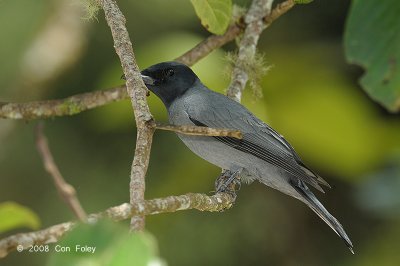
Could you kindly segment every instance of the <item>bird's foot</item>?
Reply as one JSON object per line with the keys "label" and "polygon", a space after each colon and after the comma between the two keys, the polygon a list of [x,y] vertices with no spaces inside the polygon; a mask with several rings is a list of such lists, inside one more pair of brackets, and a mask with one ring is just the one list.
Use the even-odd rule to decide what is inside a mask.
{"label": "bird's foot", "polygon": [[227,193],[231,195],[233,199],[233,202],[235,202],[237,196],[236,191],[239,191],[241,187],[240,174],[242,170],[243,169],[238,169],[240,170],[232,171],[228,170],[224,170],[218,178],[216,179],[215,184],[215,189],[216,193],[218,193],[222,192]]}

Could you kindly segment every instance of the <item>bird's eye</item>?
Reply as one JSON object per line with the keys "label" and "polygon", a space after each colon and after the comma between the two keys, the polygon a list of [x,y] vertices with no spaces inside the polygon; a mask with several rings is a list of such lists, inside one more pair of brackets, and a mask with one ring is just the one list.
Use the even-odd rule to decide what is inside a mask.
{"label": "bird's eye", "polygon": [[169,76],[173,76],[174,74],[174,70],[172,69],[167,69],[166,73],[168,77]]}

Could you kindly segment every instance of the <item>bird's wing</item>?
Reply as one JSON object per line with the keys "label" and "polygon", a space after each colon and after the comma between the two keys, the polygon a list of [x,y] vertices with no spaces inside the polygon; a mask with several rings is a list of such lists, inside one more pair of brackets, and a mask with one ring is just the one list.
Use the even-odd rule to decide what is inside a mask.
{"label": "bird's wing", "polygon": [[271,127],[265,123],[263,122],[253,115],[252,114],[250,120],[249,118],[249,123],[258,128],[263,132],[279,142],[282,146],[280,147],[286,148],[290,153],[293,157],[293,158],[301,169],[308,175],[316,179],[316,181],[320,184],[322,184],[330,188],[330,185],[321,177],[303,163],[301,159],[292,146],[287,142],[285,138]]}
{"label": "bird's wing", "polygon": [[188,104],[185,105],[185,111],[190,119],[195,125],[216,128],[224,128],[240,130],[243,134],[243,138],[239,139],[228,137],[213,137],[225,144],[243,152],[257,157],[271,164],[284,170],[294,178],[298,178],[323,192],[319,184],[323,184],[329,186],[327,182],[313,172],[302,163],[299,157],[289,143],[277,132],[257,118],[241,105],[232,101],[222,101],[225,104],[213,103],[214,100],[210,99],[207,104],[193,106]]}

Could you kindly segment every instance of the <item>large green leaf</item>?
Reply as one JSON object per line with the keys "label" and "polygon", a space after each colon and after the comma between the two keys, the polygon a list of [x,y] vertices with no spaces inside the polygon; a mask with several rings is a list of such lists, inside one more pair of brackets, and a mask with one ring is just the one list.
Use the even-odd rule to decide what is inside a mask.
{"label": "large green leaf", "polygon": [[365,69],[365,73],[361,79],[361,85],[373,99],[379,102],[389,110],[395,112],[400,110],[400,70],[399,66],[400,60],[400,1],[396,0],[374,1],[376,0],[353,0],[345,31],[345,49],[347,60],[352,63],[359,64]]}
{"label": "large green leaf", "polygon": [[0,233],[17,228],[22,227],[27,227],[33,229],[37,229],[40,225],[40,221],[37,215],[33,211],[28,208],[18,204],[14,202],[4,202],[0,204]]}
{"label": "large green leaf", "polygon": [[197,15],[200,19],[202,24],[206,29],[212,33],[217,34],[223,34],[226,30],[229,24],[231,18],[232,10],[232,0],[191,0],[192,5],[193,5]]}
{"label": "large green leaf", "polygon": [[163,261],[158,258],[156,240],[148,233],[144,233],[128,234],[129,228],[110,221],[101,221],[93,225],[83,224],[67,235],[64,239],[54,246],[50,247],[51,254],[47,266],[57,265],[55,266],[84,265],[98,266],[125,265],[145,266],[150,265],[166,265]]}

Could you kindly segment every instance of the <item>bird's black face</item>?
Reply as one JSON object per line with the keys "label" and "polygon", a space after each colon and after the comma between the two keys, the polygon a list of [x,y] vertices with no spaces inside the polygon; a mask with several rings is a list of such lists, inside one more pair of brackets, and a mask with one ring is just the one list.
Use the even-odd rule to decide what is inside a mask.
{"label": "bird's black face", "polygon": [[183,64],[175,62],[164,62],[152,66],[146,69],[141,72],[143,80],[146,85],[149,89],[151,91],[159,97],[168,108],[174,100],[178,98],[186,92],[198,79],[194,72],[187,66]]}

